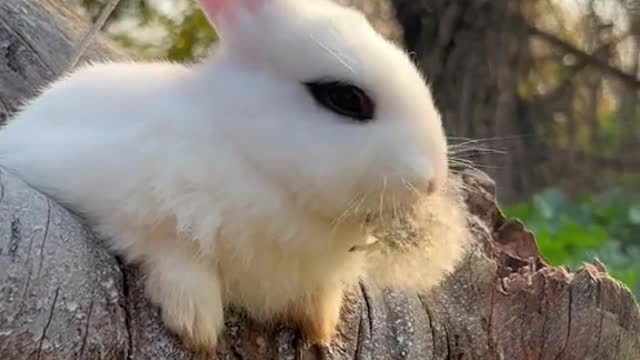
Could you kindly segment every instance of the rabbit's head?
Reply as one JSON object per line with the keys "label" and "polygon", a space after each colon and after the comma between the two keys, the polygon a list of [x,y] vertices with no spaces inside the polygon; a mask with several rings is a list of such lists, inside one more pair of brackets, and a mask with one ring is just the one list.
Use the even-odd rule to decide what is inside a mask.
{"label": "rabbit's head", "polygon": [[434,105],[430,91],[419,71],[404,51],[377,33],[361,13],[326,0],[200,0],[200,4],[222,39],[211,61],[203,63],[203,73],[210,69],[213,81],[225,81],[225,98],[220,110],[233,119],[226,130],[232,144],[265,175],[292,197],[303,208],[328,217],[335,217],[348,213],[352,216],[368,216],[393,212],[412,205],[417,200],[442,188],[448,173],[447,146],[440,116]]}

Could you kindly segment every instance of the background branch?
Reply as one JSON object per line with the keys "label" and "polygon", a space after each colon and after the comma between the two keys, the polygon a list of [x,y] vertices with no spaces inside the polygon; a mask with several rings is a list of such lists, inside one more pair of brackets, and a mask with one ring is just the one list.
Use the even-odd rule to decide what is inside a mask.
{"label": "background branch", "polygon": [[558,48],[558,49],[574,56],[588,65],[594,66],[601,70],[602,72],[619,80],[634,90],[640,89],[640,79],[631,74],[626,73],[596,56],[588,53],[579,49],[573,45],[559,38],[554,35],[537,28],[532,25],[527,23],[527,28],[530,35],[538,38],[552,46]]}

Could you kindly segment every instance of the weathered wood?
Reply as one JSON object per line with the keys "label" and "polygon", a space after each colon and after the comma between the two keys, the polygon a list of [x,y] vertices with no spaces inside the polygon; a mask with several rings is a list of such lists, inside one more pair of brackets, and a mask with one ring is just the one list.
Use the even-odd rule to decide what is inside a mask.
{"label": "weathered wood", "polygon": [[[35,95],[39,89],[49,81],[67,70],[75,48],[80,42],[82,37],[89,29],[89,25],[76,14],[55,0],[22,1],[2,0],[0,6],[0,124],[6,121],[9,111],[17,107],[21,100]],[[124,58],[125,54],[104,38],[99,38],[97,42],[89,47],[80,61]]]}
{"label": "weathered wood", "polygon": [[[574,273],[548,266],[538,253],[534,237],[517,222],[503,218],[495,203],[493,182],[481,173],[467,173],[468,201],[474,215],[471,220],[476,241],[463,266],[438,290],[427,295],[389,291],[378,297],[371,296],[365,283],[350,296],[343,313],[340,335],[329,351],[313,348],[304,350],[299,332],[287,328],[267,329],[246,319],[242,314],[229,310],[224,334],[217,357],[221,359],[577,359],[640,359],[640,312],[629,291],[607,275],[601,265],[588,265]],[[163,328],[157,312],[143,296],[140,275],[134,267],[122,266],[80,222],[66,210],[3,171],[0,180],[0,359],[190,359],[195,357],[181,349],[176,339]],[[72,48],[87,28],[78,17],[53,0],[3,0],[0,4],[0,105],[0,117],[7,117],[20,101],[34,95],[35,89],[54,78],[64,67]],[[122,53],[104,38],[88,52],[86,59],[121,57]]]}

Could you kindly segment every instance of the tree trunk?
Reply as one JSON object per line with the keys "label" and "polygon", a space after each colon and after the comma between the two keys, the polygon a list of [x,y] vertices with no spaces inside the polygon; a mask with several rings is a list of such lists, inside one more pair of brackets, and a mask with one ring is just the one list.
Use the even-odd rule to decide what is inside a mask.
{"label": "tree trunk", "polygon": [[[218,359],[593,359],[640,359],[640,312],[629,291],[607,275],[601,265],[588,265],[574,272],[549,266],[539,254],[534,237],[517,221],[504,218],[496,205],[493,182],[480,172],[467,172],[468,202],[474,215],[469,220],[473,226],[475,241],[463,265],[437,290],[424,294],[387,291],[380,297],[372,297],[365,283],[349,295],[343,310],[339,335],[329,349],[303,348],[299,331],[287,328],[268,329],[231,310],[227,311],[226,329],[217,352]],[[162,325],[157,310],[144,298],[140,274],[136,268],[122,265],[74,215],[9,174],[1,171],[0,186],[0,359],[194,359]],[[3,0],[0,4],[0,105],[0,116],[7,118],[21,101],[34,95],[37,89],[61,73],[73,47],[87,28],[77,16],[54,0]],[[121,58],[123,53],[105,39],[100,39],[84,59]]]}
{"label": "tree trunk", "polygon": [[480,151],[472,155],[478,166],[492,166],[486,170],[497,181],[500,200],[510,202],[525,199],[535,190],[529,182],[535,177],[535,171],[520,164],[532,164],[531,155],[536,153],[532,127],[534,122],[522,114],[523,104],[518,94],[518,81],[528,57],[528,30],[520,15],[520,1],[502,0],[390,0],[396,11],[398,19],[404,30],[404,45],[411,51],[431,86],[449,135],[467,139],[488,139],[478,145],[508,152],[508,156]]}

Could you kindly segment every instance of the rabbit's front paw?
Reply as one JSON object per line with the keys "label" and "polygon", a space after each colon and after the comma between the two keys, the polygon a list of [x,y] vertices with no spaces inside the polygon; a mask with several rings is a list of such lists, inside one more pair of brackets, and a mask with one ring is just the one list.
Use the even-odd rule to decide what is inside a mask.
{"label": "rabbit's front paw", "polygon": [[343,299],[343,288],[337,287],[314,292],[311,296],[290,309],[288,316],[289,322],[300,329],[304,337],[305,343],[308,346],[314,345],[329,346],[336,334],[338,324],[340,320],[341,307]]}
{"label": "rabbit's front paw", "polygon": [[222,332],[224,323],[222,307],[215,306],[210,303],[210,299],[203,294],[193,293],[183,293],[180,299],[172,298],[167,298],[160,301],[160,306],[162,310],[162,318],[167,327],[177,334],[188,349],[197,352],[214,352],[218,341],[218,336]]}
{"label": "rabbit's front paw", "polygon": [[179,336],[185,346],[191,351],[211,353],[215,351],[219,336],[224,326],[224,314],[219,281],[217,274],[201,265],[185,263],[175,265],[175,259],[171,259],[171,264],[167,261],[156,261],[148,274],[146,285],[147,294],[152,301],[160,307],[163,321],[168,328]]}

